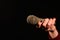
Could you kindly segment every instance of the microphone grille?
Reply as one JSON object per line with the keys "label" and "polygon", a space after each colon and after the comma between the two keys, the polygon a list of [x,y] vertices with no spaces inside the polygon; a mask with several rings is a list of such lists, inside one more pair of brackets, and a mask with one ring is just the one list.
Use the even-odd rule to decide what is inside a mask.
{"label": "microphone grille", "polygon": [[33,15],[29,15],[27,18],[27,23],[36,24],[37,24],[37,23],[39,19],[39,18]]}

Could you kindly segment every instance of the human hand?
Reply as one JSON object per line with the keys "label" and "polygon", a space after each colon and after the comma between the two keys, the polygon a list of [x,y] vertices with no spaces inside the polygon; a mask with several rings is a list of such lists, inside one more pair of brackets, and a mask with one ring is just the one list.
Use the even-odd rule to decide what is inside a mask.
{"label": "human hand", "polygon": [[[45,22],[40,22],[39,20],[38,24],[38,28],[42,27],[43,26],[44,28],[48,28],[45,30],[48,31],[51,38],[54,38],[58,36],[58,32],[55,25],[56,18],[49,18],[51,19],[47,18],[43,21]],[[51,31],[52,29],[52,33]]]}

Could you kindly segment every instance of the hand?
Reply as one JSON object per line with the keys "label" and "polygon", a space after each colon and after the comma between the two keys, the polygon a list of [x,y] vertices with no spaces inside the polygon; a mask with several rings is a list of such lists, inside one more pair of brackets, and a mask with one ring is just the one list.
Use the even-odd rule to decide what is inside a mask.
{"label": "hand", "polygon": [[[50,19],[47,18],[43,21],[45,22],[40,22],[39,20],[38,24],[40,29],[41,25],[45,28],[47,28],[46,32],[47,31],[48,31],[50,36],[52,39],[57,37],[58,36],[58,32],[55,25],[56,18],[52,18],[54,19],[50,18]],[[52,30],[54,32],[49,31]]]}

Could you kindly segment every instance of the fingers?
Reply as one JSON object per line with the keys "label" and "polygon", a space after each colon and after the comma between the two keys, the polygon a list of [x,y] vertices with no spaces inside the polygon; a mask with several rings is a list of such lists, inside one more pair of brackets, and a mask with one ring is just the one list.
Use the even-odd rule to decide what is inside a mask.
{"label": "fingers", "polygon": [[52,18],[54,19],[50,18],[49,22],[47,24],[46,28],[49,28],[46,30],[50,31],[48,30],[54,30],[55,28],[54,23],[55,25],[56,18]]}
{"label": "fingers", "polygon": [[54,19],[50,18],[49,20],[47,17],[43,23],[43,25],[44,27],[54,25],[56,20],[56,18],[52,18]]}
{"label": "fingers", "polygon": [[45,28],[49,28],[50,26],[55,24],[56,18],[52,18],[54,19],[50,18],[50,19],[46,18],[43,23],[39,21],[38,24],[38,25],[40,29],[41,25],[45,27]]}
{"label": "fingers", "polygon": [[46,26],[49,20],[50,19],[46,18],[42,25],[46,28]]}
{"label": "fingers", "polygon": [[56,20],[54,17],[53,19],[51,18],[48,23],[48,25],[54,25]]}

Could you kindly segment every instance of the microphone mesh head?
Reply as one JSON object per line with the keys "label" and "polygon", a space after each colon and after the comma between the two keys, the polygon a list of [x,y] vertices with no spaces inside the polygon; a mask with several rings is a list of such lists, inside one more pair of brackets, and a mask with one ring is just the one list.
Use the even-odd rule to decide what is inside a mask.
{"label": "microphone mesh head", "polygon": [[33,24],[37,24],[37,23],[39,19],[39,18],[33,15],[29,15],[27,18],[27,23]]}

